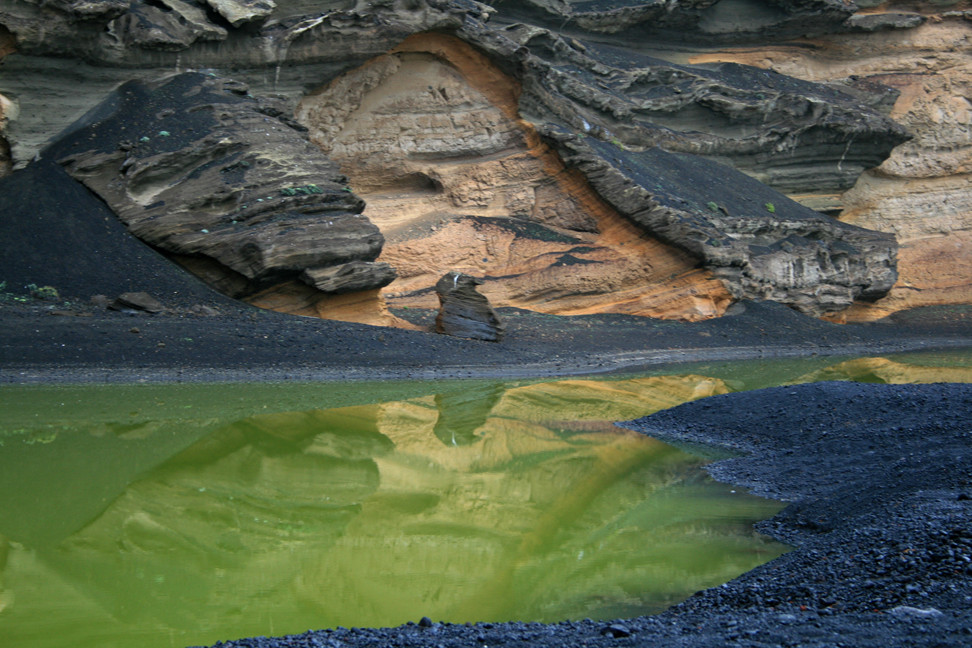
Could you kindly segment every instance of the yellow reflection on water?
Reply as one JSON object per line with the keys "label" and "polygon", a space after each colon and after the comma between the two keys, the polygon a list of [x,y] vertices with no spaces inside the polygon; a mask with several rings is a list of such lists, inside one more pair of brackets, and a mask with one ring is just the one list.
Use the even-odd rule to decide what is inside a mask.
{"label": "yellow reflection on water", "polygon": [[0,633],[6,645],[30,648],[70,645],[76,647],[184,646],[243,636],[300,632],[314,627],[394,625],[426,616],[449,621],[544,620],[635,615],[659,610],[702,588],[721,583],[781,553],[785,548],[753,533],[752,522],[771,516],[781,505],[732,491],[705,476],[700,458],[609,423],[729,389],[718,379],[690,375],[607,381],[574,380],[521,386],[481,383],[435,395],[369,405],[252,415],[233,421],[192,419],[190,436],[171,418],[163,424],[64,428],[45,443],[30,442],[30,434],[7,434],[0,455],[0,483],[9,495],[0,521]]}
{"label": "yellow reflection on water", "polygon": [[944,382],[967,383],[972,382],[972,366],[932,366],[910,362],[903,362],[881,357],[869,357],[850,360],[812,372],[794,381],[798,383],[813,382],[828,380],[843,380],[861,382],[895,384],[914,384]]}
{"label": "yellow reflection on water", "polygon": [[652,612],[754,567],[785,549],[752,533],[752,522],[772,515],[780,506],[716,485],[700,471],[701,459],[610,424],[706,396],[776,384],[834,379],[889,383],[972,382],[972,356],[963,351],[835,361],[821,358],[697,365],[694,374],[610,380],[572,380],[532,384],[469,382],[443,385],[426,397],[427,383],[367,385],[221,385],[90,388],[0,388],[0,643],[18,648],[173,647],[244,636],[287,633],[339,625],[392,625],[426,616],[450,621],[611,617]]}

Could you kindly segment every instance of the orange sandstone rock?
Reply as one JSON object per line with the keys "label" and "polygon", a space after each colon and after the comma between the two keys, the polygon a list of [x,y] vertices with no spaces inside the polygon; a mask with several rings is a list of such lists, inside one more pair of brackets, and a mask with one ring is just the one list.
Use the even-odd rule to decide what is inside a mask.
{"label": "orange sandstone rock", "polygon": [[689,254],[650,238],[606,204],[576,170],[568,170],[518,112],[519,85],[461,39],[439,34],[422,34],[410,37],[394,50],[339,78],[304,99],[297,111],[298,120],[309,128],[311,139],[342,167],[356,193],[366,201],[365,213],[387,239],[380,260],[397,268],[399,278],[384,290],[390,304],[435,308],[435,296],[431,288],[443,273],[453,269],[484,277],[483,291],[494,306],[512,306],[559,314],[618,312],[690,320],[719,316],[732,300],[727,290]]}

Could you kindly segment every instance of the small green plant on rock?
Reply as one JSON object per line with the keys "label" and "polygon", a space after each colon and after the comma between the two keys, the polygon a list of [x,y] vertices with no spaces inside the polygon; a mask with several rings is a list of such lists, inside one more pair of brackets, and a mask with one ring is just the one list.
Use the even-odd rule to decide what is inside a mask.
{"label": "small green plant on rock", "polygon": [[286,196],[308,195],[317,194],[322,194],[325,192],[315,184],[308,184],[308,185],[289,187],[280,190],[280,194]]}
{"label": "small green plant on rock", "polygon": [[771,213],[775,213],[776,211],[775,205],[771,202],[767,202],[764,206],[765,206],[766,210]]}
{"label": "small green plant on rock", "polygon": [[34,284],[28,284],[27,288],[33,298],[40,299],[56,301],[61,299],[59,293],[55,287],[47,285],[43,286],[38,286]]}

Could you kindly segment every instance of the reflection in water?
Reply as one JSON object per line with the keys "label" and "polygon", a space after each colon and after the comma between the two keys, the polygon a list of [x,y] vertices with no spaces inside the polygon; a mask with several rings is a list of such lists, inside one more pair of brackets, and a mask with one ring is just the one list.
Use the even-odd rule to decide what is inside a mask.
{"label": "reflection in water", "polygon": [[972,383],[972,367],[965,366],[949,367],[926,366],[908,363],[898,362],[885,358],[856,358],[854,359],[815,371],[793,382],[803,383],[830,380],[846,380],[858,382],[893,384],[912,384],[944,382]]}
{"label": "reflection in water", "polygon": [[0,456],[0,486],[7,494],[0,520],[0,634],[11,647],[180,646],[242,636],[299,632],[310,628],[397,624],[425,616],[448,621],[612,617],[658,611],[699,589],[725,581],[781,553],[785,549],[754,534],[751,522],[773,515],[779,504],[736,493],[704,476],[699,458],[607,422],[640,416],[690,399],[728,391],[723,381],[696,375],[611,381],[569,381],[514,387],[490,383],[444,394],[378,404],[248,416],[239,420],[194,420],[183,430],[177,420],[127,430],[77,424],[41,444],[7,430]]}

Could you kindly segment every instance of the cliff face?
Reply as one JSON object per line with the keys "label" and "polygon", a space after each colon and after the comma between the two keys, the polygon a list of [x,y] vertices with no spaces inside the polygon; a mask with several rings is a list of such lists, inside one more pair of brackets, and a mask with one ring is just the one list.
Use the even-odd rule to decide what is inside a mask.
{"label": "cliff face", "polygon": [[[837,1],[781,3],[686,1],[659,7],[652,3],[481,3],[457,1],[288,3],[278,2],[46,3],[0,0],[0,57],[5,55],[0,104],[11,154],[0,144],[0,174],[6,157],[22,167],[40,151],[43,163],[57,162],[106,201],[135,234],[229,294],[287,312],[394,325],[384,305],[435,307],[434,283],[448,270],[479,276],[491,303],[561,314],[621,312],[692,320],[720,315],[734,299],[774,299],[811,314],[860,319],[913,305],[969,301],[968,101],[967,80],[970,25],[960,7],[936,17],[855,9]],[[189,69],[203,72],[167,82],[155,79]],[[136,79],[127,96],[112,88]],[[946,255],[949,271],[929,267]],[[902,243],[900,280],[896,237]]]}
{"label": "cliff face", "polygon": [[855,76],[895,88],[899,93],[889,115],[908,130],[913,139],[895,148],[888,159],[877,167],[866,170],[849,190],[830,197],[842,221],[893,234],[900,245],[898,261],[899,280],[887,296],[871,304],[858,304],[841,314],[841,320],[873,319],[904,308],[972,301],[972,116],[972,16],[966,3],[955,3],[950,7],[932,3],[909,4],[907,13],[896,13],[890,3],[873,8],[870,14],[860,17],[876,27],[759,48],[733,48],[691,56],[692,62],[736,61],[823,83]]}

